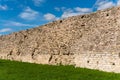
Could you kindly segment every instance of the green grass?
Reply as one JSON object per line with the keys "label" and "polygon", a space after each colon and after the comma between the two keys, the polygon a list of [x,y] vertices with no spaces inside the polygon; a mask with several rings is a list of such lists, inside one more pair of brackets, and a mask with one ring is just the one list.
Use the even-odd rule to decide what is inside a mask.
{"label": "green grass", "polygon": [[57,66],[43,65],[37,64],[25,63],[13,61],[4,60],[0,60],[0,80],[120,80],[120,74],[110,73],[108,73],[100,71],[87,69],[81,68],[75,68],[72,66]]}

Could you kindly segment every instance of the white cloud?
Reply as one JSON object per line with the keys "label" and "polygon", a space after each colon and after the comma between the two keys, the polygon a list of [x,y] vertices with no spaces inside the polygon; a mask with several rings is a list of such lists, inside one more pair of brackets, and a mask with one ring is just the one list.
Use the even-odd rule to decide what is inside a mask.
{"label": "white cloud", "polygon": [[92,9],[90,8],[84,8],[76,7],[72,9],[70,8],[64,10],[62,15],[61,18],[67,18],[68,17],[80,15],[92,12]]}
{"label": "white cloud", "polygon": [[8,8],[8,6],[6,5],[0,5],[0,10],[7,10]]}
{"label": "white cloud", "polygon": [[9,32],[14,31],[10,28],[3,28],[5,29],[0,29],[0,33]]}
{"label": "white cloud", "polygon": [[57,7],[53,8],[57,11],[60,11],[61,9]]}
{"label": "white cloud", "polygon": [[99,10],[106,9],[114,6],[114,3],[112,2],[108,2],[106,3],[105,3],[99,6],[98,9]]}
{"label": "white cloud", "polygon": [[120,5],[120,0],[118,0],[117,3],[117,5]]}
{"label": "white cloud", "polygon": [[36,19],[39,15],[39,12],[36,11],[31,9],[32,8],[27,7],[19,16],[23,19],[28,20],[32,20]]}
{"label": "white cloud", "polygon": [[45,20],[50,21],[57,20],[58,19],[54,14],[48,13],[44,15]]}
{"label": "white cloud", "polygon": [[75,10],[79,12],[86,13],[93,11],[89,8],[84,8],[76,7]]}
{"label": "white cloud", "polygon": [[97,0],[94,6],[98,9],[96,10],[101,10],[113,7],[114,5],[115,7],[115,3],[113,1],[107,0]]}
{"label": "white cloud", "polygon": [[20,27],[33,26],[38,26],[36,25],[26,24],[18,22],[12,21],[6,21],[4,25],[5,26],[13,26]]}
{"label": "white cloud", "polygon": [[44,2],[46,1],[44,0],[33,0],[35,6],[39,6]]}
{"label": "white cloud", "polygon": [[61,7],[55,7],[54,9],[57,11],[62,11],[63,12],[71,8]]}
{"label": "white cloud", "polygon": [[78,12],[74,12],[74,10],[70,9],[68,9],[64,11],[61,17],[61,18],[65,18],[78,15],[79,13]]}
{"label": "white cloud", "polygon": [[61,17],[62,18],[67,18],[68,17],[80,15],[80,13],[76,13],[72,12],[73,13],[65,12],[64,12]]}

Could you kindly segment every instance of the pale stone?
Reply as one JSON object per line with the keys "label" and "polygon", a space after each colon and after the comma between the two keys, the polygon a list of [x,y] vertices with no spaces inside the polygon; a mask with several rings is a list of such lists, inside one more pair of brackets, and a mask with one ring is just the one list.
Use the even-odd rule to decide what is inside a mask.
{"label": "pale stone", "polygon": [[76,16],[70,17],[65,19],[52,22],[42,26],[31,29],[13,33],[8,35],[2,36],[0,36],[0,58],[3,59],[15,60],[25,62],[37,63],[41,64],[60,65],[60,64],[65,65],[74,65],[77,67],[83,67],[88,68],[101,70],[111,72],[120,72],[119,65],[120,67],[120,7],[114,7],[112,8],[96,12],[89,14]]}

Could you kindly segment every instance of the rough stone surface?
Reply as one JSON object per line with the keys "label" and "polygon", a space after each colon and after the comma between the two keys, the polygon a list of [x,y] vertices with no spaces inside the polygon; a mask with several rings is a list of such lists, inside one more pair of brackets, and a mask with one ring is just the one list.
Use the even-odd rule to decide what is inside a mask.
{"label": "rough stone surface", "polygon": [[[97,69],[107,71],[120,72],[119,66],[120,66],[119,62],[120,62],[119,58],[120,46],[120,7],[113,7],[113,8],[101,11],[98,11],[94,13],[84,15],[76,16],[71,17],[66,19],[55,21],[51,23],[38,27],[31,29],[13,33],[9,35],[3,36],[0,37],[0,58],[3,59],[7,59],[20,61],[27,62],[45,64],[50,64],[54,65],[58,64],[69,65],[75,65],[78,67],[84,67],[93,69]],[[91,61],[86,61],[86,60],[90,60]],[[114,55],[111,53],[115,53]]]}
{"label": "rough stone surface", "polygon": [[93,69],[104,70],[102,71],[113,72],[120,73],[120,53],[108,53],[110,52],[106,53],[102,53],[98,52],[100,53],[97,53],[93,52],[95,53],[88,52],[83,54],[77,55],[76,54],[75,60],[74,58],[76,65],[76,67],[80,67]]}

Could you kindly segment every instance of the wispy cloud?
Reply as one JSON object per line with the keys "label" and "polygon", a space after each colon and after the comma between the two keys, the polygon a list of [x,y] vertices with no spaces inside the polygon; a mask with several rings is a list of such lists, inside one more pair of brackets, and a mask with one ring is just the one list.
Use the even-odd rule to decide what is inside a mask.
{"label": "wispy cloud", "polygon": [[83,8],[78,7],[74,8],[75,10],[75,11],[84,13],[88,13],[92,11],[92,9],[90,8]]}
{"label": "wispy cloud", "polygon": [[39,6],[46,1],[44,0],[33,0],[33,2],[35,6]]}
{"label": "wispy cloud", "polygon": [[98,9],[96,10],[101,10],[113,7],[114,5],[115,7],[115,3],[113,1],[109,0],[97,0],[94,6],[96,8]]}
{"label": "wispy cloud", "polygon": [[78,12],[74,12],[74,10],[72,9],[68,9],[64,11],[61,17],[61,18],[65,18],[78,15],[80,14]]}
{"label": "wispy cloud", "polygon": [[118,6],[120,6],[120,0],[118,0],[117,3]]}
{"label": "wispy cloud", "polygon": [[49,13],[48,13],[44,15],[45,20],[50,21],[57,20],[59,18],[57,17],[53,14]]}
{"label": "wispy cloud", "polygon": [[3,28],[5,29],[0,29],[0,33],[9,32],[14,31],[10,28]]}
{"label": "wispy cloud", "polygon": [[63,11],[62,17],[61,15],[61,18],[65,18],[78,15],[84,14],[92,12],[92,9],[90,8],[80,8],[82,7],[69,8],[61,7],[63,8],[59,9]]}
{"label": "wispy cloud", "polygon": [[8,10],[8,6],[6,5],[0,5],[0,10]]}
{"label": "wispy cloud", "polygon": [[39,12],[36,11],[31,9],[32,8],[28,7],[18,16],[21,18],[27,20],[34,20],[39,16]]}
{"label": "wispy cloud", "polygon": [[26,24],[18,22],[12,21],[4,21],[5,24],[2,25],[7,26],[12,26],[17,27],[21,27],[34,26],[38,26],[36,25],[30,24]]}
{"label": "wispy cloud", "polygon": [[62,10],[58,7],[53,8],[57,11],[58,11]]}

